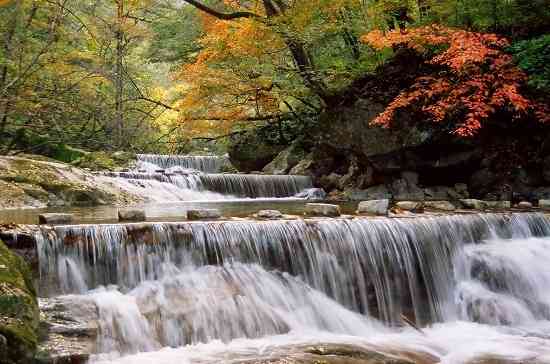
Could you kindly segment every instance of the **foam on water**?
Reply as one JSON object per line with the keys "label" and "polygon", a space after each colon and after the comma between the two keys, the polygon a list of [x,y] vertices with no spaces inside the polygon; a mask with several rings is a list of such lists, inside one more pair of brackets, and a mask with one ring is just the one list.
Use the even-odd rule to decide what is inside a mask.
{"label": "foam on water", "polygon": [[[100,352],[93,360],[103,363],[236,363],[251,359],[259,360],[288,355],[300,355],[301,345],[327,344],[348,345],[407,358],[421,358],[420,362],[469,363],[490,360],[511,362],[550,363],[550,221],[542,214],[482,214],[408,219],[329,219],[257,222],[214,222],[66,226],[42,233],[39,252],[43,285],[55,277],[63,291],[81,292],[86,287],[115,284],[119,287],[100,288],[84,296],[97,303],[100,322]],[[416,321],[423,333],[403,327],[402,314]]]}

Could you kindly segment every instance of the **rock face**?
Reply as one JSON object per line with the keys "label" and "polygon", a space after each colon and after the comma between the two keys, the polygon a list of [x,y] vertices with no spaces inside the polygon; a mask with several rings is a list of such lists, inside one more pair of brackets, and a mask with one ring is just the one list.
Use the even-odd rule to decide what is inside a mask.
{"label": "rock face", "polygon": [[133,221],[138,222],[145,221],[146,219],[146,214],[144,210],[136,209],[120,209],[122,210],[118,210],[118,215],[119,221]]}
{"label": "rock face", "polygon": [[51,206],[90,206],[110,204],[128,204],[142,201],[142,199],[122,191],[106,181],[80,169],[67,164],[19,157],[0,157],[0,208],[23,208],[28,207],[43,208]]}
{"label": "rock face", "polygon": [[305,209],[306,215],[310,216],[333,217],[337,217],[341,215],[340,207],[337,205],[317,203],[307,203]]}
{"label": "rock face", "polygon": [[48,213],[46,214],[40,214],[39,217],[39,224],[48,224],[52,225],[63,224],[68,224],[72,223],[73,219],[73,215],[72,214],[60,213]]}
{"label": "rock face", "polygon": [[389,199],[383,199],[381,200],[373,200],[360,202],[358,206],[358,213],[363,214],[375,215],[382,216],[387,216],[389,207]]}
{"label": "rock face", "polygon": [[0,335],[7,345],[0,345],[0,363],[7,364],[22,364],[30,363],[35,353],[38,339],[39,311],[30,269],[24,261],[13,253],[0,240]]}
{"label": "rock face", "polygon": [[228,151],[229,157],[232,164],[238,170],[242,172],[260,171],[268,164],[274,160],[288,145],[280,144],[274,144],[265,142],[263,135],[250,132],[248,133],[242,134],[232,139]]}
{"label": "rock face", "polygon": [[194,210],[188,210],[187,213],[187,219],[190,220],[209,220],[218,219],[222,217],[220,210],[216,209],[198,209]]}

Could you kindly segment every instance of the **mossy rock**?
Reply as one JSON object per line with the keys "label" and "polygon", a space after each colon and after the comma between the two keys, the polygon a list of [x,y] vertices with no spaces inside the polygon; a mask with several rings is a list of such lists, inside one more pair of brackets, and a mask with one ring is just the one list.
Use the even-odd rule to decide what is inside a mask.
{"label": "mossy rock", "polygon": [[69,146],[64,144],[59,144],[52,152],[51,156],[53,159],[67,163],[70,163],[85,156],[89,154],[87,151],[77,148]]}
{"label": "mossy rock", "polygon": [[31,276],[30,269],[23,259],[12,252],[0,240],[0,333],[5,339],[0,338],[0,363],[13,364],[31,363],[37,346],[39,321],[39,310],[36,295]]}
{"label": "mossy rock", "polygon": [[79,158],[71,163],[71,164],[80,168],[86,168],[95,171],[114,171],[128,167],[135,161],[136,157],[134,153],[124,152],[116,152],[112,153],[102,152],[91,152]]}

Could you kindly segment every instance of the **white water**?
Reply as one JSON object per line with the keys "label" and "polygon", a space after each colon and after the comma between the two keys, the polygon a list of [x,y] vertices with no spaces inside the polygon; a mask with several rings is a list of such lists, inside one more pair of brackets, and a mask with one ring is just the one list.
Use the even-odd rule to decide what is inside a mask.
{"label": "white water", "polygon": [[[484,215],[407,219],[376,219],[296,221],[171,224],[147,224],[57,227],[54,238],[44,238],[40,252],[43,279],[57,273],[62,290],[79,293],[83,284],[91,288],[116,282],[120,287],[98,288],[81,297],[97,302],[100,317],[100,352],[91,360],[98,363],[134,364],[157,363],[227,363],[288,357],[299,358],[305,355],[303,346],[335,344],[411,358],[417,362],[472,363],[490,359],[508,363],[550,363],[550,222],[543,215],[530,214]],[[422,333],[402,325],[400,314],[405,314],[422,326]]]}
{"label": "white water", "polygon": [[[311,178],[304,176],[226,174],[217,173],[230,163],[226,157],[210,156],[156,155],[139,155],[135,170],[123,172],[107,172],[99,176],[104,182],[108,182],[129,193],[143,197],[146,201],[157,202],[226,200],[242,198],[289,198],[297,195],[312,188]],[[306,193],[303,198],[317,198],[318,194],[311,195]]]}

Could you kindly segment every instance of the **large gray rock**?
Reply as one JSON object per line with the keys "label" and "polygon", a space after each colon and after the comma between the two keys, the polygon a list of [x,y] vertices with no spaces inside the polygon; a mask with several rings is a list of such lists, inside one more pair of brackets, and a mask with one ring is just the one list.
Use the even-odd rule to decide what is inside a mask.
{"label": "large gray rock", "polygon": [[211,220],[218,219],[222,217],[221,211],[217,209],[195,209],[191,210],[187,210],[187,219],[190,220]]}
{"label": "large gray rock", "polygon": [[294,167],[293,166],[289,172],[289,174],[294,175],[310,175],[313,164],[313,154],[311,153],[303,157]]}
{"label": "large gray rock", "polygon": [[138,209],[120,209],[122,210],[118,210],[118,217],[119,221],[133,221],[138,222],[147,220],[146,219],[146,214],[144,210]]}
{"label": "large gray rock", "polygon": [[52,225],[63,224],[69,224],[73,222],[73,216],[72,214],[62,213],[47,213],[43,214],[39,214],[39,224],[48,224]]}
{"label": "large gray rock", "polygon": [[438,210],[445,211],[454,211],[457,209],[456,208],[451,202],[447,201],[427,201],[424,203],[424,207],[428,209]]}
{"label": "large gray rock", "polygon": [[305,209],[306,215],[311,216],[335,217],[337,217],[341,215],[340,207],[337,205],[317,203],[307,203]]}
{"label": "large gray rock", "polygon": [[486,204],[489,209],[503,210],[512,208],[511,207],[511,201],[485,201]]}
{"label": "large gray rock", "polygon": [[377,200],[378,199],[391,199],[392,195],[388,188],[384,185],[378,185],[363,190],[355,189],[350,190],[345,192],[346,198],[352,201]]}
{"label": "large gray rock", "polygon": [[550,211],[550,200],[539,200],[538,206],[543,210],[548,211]]}
{"label": "large gray rock", "polygon": [[305,156],[305,152],[301,149],[293,145],[292,145],[279,153],[275,159],[265,166],[262,171],[268,174],[281,175],[286,174],[302,160]]}
{"label": "large gray rock", "polygon": [[533,205],[531,202],[526,201],[522,201],[518,203],[517,207],[521,209],[530,209],[534,206]]}
{"label": "large gray rock", "polygon": [[358,208],[358,213],[363,214],[375,215],[382,216],[387,216],[389,208],[389,199],[380,199],[382,200],[377,200],[363,201],[359,203]]}
{"label": "large gray rock", "polygon": [[259,219],[264,219],[268,220],[273,219],[280,219],[284,217],[284,216],[280,211],[276,210],[262,210],[258,212],[254,215],[254,216]]}
{"label": "large gray rock", "polygon": [[396,203],[396,207],[400,209],[405,211],[409,211],[417,213],[419,212],[423,212],[424,206],[423,202],[415,201],[400,201]]}
{"label": "large gray rock", "polygon": [[486,202],[481,200],[473,199],[461,199],[459,202],[461,203],[463,207],[467,209],[482,210],[486,209],[488,207]]}
{"label": "large gray rock", "polygon": [[395,201],[421,201],[425,199],[425,194],[423,190],[415,184],[410,183],[415,180],[413,179],[409,181],[403,178],[394,181],[392,185],[392,190]]}

